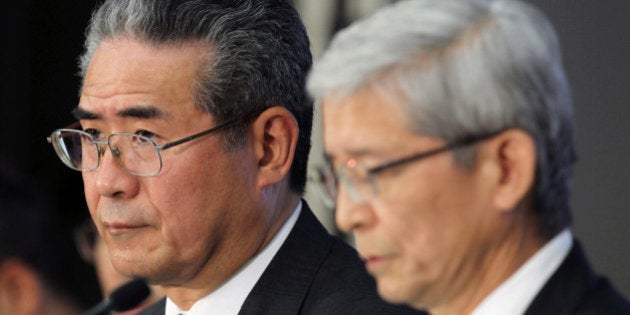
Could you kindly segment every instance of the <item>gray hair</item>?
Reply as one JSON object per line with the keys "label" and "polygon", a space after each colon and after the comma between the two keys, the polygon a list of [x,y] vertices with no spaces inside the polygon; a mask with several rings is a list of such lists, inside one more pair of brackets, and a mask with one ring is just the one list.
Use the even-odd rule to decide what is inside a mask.
{"label": "gray hair", "polygon": [[[307,74],[312,62],[306,31],[297,13],[285,0],[245,0],[225,1],[175,0],[164,1],[148,0],[107,0],[94,13],[87,31],[84,54],[79,58],[80,74],[83,79],[95,51],[102,41],[117,37],[128,37],[156,47],[163,45],[177,45],[192,41],[200,41],[208,44],[208,58],[199,73],[193,97],[199,107],[215,117],[219,123],[274,106],[285,106],[295,117],[299,125],[300,131],[296,153],[290,176],[291,189],[300,193],[304,190],[312,124],[312,102],[308,99],[304,88]],[[246,126],[240,126],[226,133],[226,148],[234,149],[243,144]]]}
{"label": "gray hair", "polygon": [[[335,37],[329,49],[315,65],[307,84],[308,90],[314,98],[342,97],[368,87],[399,101],[408,114],[410,127],[417,132],[441,138],[448,142],[471,136],[512,128],[522,129],[532,136],[537,146],[537,169],[534,196],[534,210],[540,221],[540,231],[543,236],[550,237],[571,223],[569,193],[575,157],[573,139],[573,111],[569,85],[563,70],[559,45],[554,29],[545,17],[534,8],[522,2],[507,0],[488,1],[458,0],[420,0],[399,2],[344,30]],[[458,156],[458,162],[470,166],[475,156],[468,151],[469,155]]]}

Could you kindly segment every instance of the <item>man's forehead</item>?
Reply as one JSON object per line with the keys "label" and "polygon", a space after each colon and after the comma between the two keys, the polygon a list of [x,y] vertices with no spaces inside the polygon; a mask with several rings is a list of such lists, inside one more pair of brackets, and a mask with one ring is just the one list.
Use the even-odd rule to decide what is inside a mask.
{"label": "man's forehead", "polygon": [[156,47],[127,38],[115,38],[102,41],[90,62],[80,97],[80,104],[74,112],[75,118],[84,119],[134,118],[138,119],[164,119],[195,114],[194,109],[193,88],[204,50],[199,47],[193,49],[196,43]]}
{"label": "man's forehead", "polygon": [[368,132],[374,130],[386,129],[394,126],[399,127],[406,122],[407,118],[403,109],[395,99],[375,93],[369,90],[360,92],[341,98],[335,96],[324,99],[322,103],[322,110],[325,129],[334,129],[336,133],[342,130],[351,133],[358,131]]}
{"label": "man's forehead", "polygon": [[326,153],[334,158],[342,158],[367,156],[376,158],[385,157],[409,145],[410,140],[414,142],[426,139],[426,136],[419,134],[410,128],[407,112],[398,98],[366,89],[362,91],[343,98],[334,97],[325,99],[322,106],[324,128],[324,144]]}
{"label": "man's forehead", "polygon": [[[337,158],[368,156],[375,156],[385,155],[390,148],[397,142],[401,130],[387,127],[393,123],[390,121],[391,117],[386,117],[380,113],[375,113],[356,111],[338,111],[332,110],[324,115],[324,144],[326,152],[331,156]],[[344,108],[342,104],[338,109]]]}

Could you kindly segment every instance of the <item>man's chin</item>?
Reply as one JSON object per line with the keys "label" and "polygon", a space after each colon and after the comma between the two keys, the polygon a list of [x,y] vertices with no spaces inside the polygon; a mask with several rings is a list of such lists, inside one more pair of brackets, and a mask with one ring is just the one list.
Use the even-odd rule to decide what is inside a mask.
{"label": "man's chin", "polygon": [[379,280],[377,277],[377,288],[379,296],[384,300],[392,304],[400,304],[411,305],[415,302],[412,298],[408,289],[400,283],[397,283],[391,280]]}
{"label": "man's chin", "polygon": [[137,259],[133,257],[126,257],[123,259],[112,259],[112,263],[115,269],[121,274],[129,278],[149,278],[152,272],[151,265],[145,255],[145,259]]}

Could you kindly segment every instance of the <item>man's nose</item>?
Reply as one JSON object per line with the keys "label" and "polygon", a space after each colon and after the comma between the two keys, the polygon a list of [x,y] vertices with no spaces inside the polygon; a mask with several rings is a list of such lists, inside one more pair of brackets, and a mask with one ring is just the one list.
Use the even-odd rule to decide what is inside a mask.
{"label": "man's nose", "polygon": [[358,229],[372,225],[374,222],[374,215],[370,203],[360,202],[358,203],[353,200],[346,189],[345,190],[342,184],[339,188],[337,198],[336,217],[336,223],[339,229],[348,233]]}
{"label": "man's nose", "polygon": [[116,197],[121,198],[134,196],[138,191],[138,178],[125,170],[120,162],[120,151],[115,147],[105,146],[102,154],[100,167],[96,171],[96,176],[95,187],[100,195],[108,197]]}

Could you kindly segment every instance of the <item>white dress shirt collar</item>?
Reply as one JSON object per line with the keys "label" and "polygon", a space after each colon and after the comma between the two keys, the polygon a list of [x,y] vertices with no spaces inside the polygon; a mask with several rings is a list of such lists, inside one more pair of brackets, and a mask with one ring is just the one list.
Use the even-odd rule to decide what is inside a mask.
{"label": "white dress shirt collar", "polygon": [[265,248],[248,262],[226,282],[220,287],[210,294],[199,300],[187,311],[181,310],[171,299],[167,298],[166,302],[165,315],[205,315],[209,314],[218,315],[230,315],[238,313],[247,297],[259,279],[290,233],[298,218],[302,208],[302,202],[300,201],[293,213]]}
{"label": "white dress shirt collar", "polygon": [[523,314],[541,289],[559,267],[568,254],[572,246],[573,238],[569,229],[565,229],[546,244],[528,260],[512,275],[481,302],[472,313],[473,315],[516,314]]}

